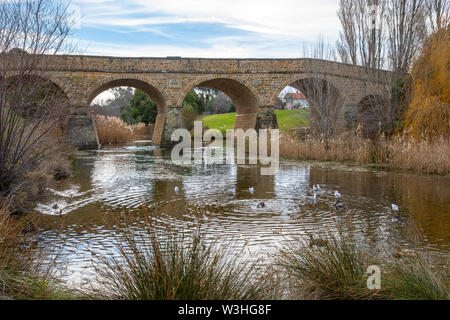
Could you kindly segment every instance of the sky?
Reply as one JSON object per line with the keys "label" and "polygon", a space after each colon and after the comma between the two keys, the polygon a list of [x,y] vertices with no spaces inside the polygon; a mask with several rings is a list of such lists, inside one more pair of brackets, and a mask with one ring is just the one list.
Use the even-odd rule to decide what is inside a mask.
{"label": "sky", "polygon": [[210,0],[128,0],[124,1],[106,0],[71,0],[70,10],[74,13],[76,25],[73,35],[81,54],[96,55],[137,57],[162,57],[171,56],[217,58],[301,58],[305,46],[317,40],[320,35],[326,42],[334,43],[338,36],[339,28],[339,21],[337,17],[338,0]]}

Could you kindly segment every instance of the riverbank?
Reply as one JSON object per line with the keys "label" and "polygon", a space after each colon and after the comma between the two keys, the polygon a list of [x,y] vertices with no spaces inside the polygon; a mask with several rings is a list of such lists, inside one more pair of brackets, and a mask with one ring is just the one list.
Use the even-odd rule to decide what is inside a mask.
{"label": "riverbank", "polygon": [[364,139],[354,134],[348,133],[330,140],[328,150],[320,139],[312,137],[298,138],[300,137],[283,132],[280,137],[280,156],[286,158],[295,160],[308,161],[340,162],[360,166],[368,166],[385,169],[409,171],[419,173],[443,175],[450,175],[450,141],[445,139],[427,140],[418,141],[411,138],[399,136],[393,136],[391,139],[379,138],[375,140]]}

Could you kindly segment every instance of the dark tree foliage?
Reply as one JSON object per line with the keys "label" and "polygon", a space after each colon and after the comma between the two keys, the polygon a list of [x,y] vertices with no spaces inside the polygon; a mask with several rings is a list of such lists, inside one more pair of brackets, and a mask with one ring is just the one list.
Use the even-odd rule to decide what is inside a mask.
{"label": "dark tree foliage", "polygon": [[121,107],[121,119],[128,124],[132,125],[140,123],[144,123],[147,125],[151,123],[155,123],[156,117],[158,112],[156,103],[152,101],[150,97],[144,92],[138,89],[137,88],[129,105]]}

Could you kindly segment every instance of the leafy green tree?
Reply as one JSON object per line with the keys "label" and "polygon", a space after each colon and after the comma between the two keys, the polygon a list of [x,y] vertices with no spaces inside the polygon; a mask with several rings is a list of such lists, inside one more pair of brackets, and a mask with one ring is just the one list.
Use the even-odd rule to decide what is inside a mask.
{"label": "leafy green tree", "polygon": [[136,89],[133,97],[129,105],[121,107],[121,119],[128,124],[132,125],[139,123],[144,123],[147,125],[150,123],[155,123],[156,118],[157,114],[157,106],[146,93],[138,89]]}
{"label": "leafy green tree", "polygon": [[183,102],[183,106],[185,105],[189,105],[193,107],[194,111],[197,111],[198,109],[198,102],[197,104],[198,97],[194,90],[191,90],[186,96]]}

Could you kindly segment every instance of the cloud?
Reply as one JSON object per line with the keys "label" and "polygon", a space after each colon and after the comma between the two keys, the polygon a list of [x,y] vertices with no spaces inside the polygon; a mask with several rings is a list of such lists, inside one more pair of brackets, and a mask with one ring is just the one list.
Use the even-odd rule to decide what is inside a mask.
{"label": "cloud", "polygon": [[[81,8],[81,29],[98,30],[105,32],[105,37],[112,34],[126,33],[130,36],[124,40],[118,39],[86,39],[91,36],[86,32],[80,37],[90,43],[87,53],[108,55],[157,56],[173,55],[207,57],[298,57],[300,52],[300,43],[314,41],[320,33],[327,42],[334,42],[338,35],[339,23],[336,13],[338,6],[338,0],[283,0],[273,1],[251,0],[230,0],[226,1],[212,0],[151,0],[130,0],[125,2],[109,0],[72,0],[74,4]],[[215,30],[210,30],[210,26],[216,26]]]}

